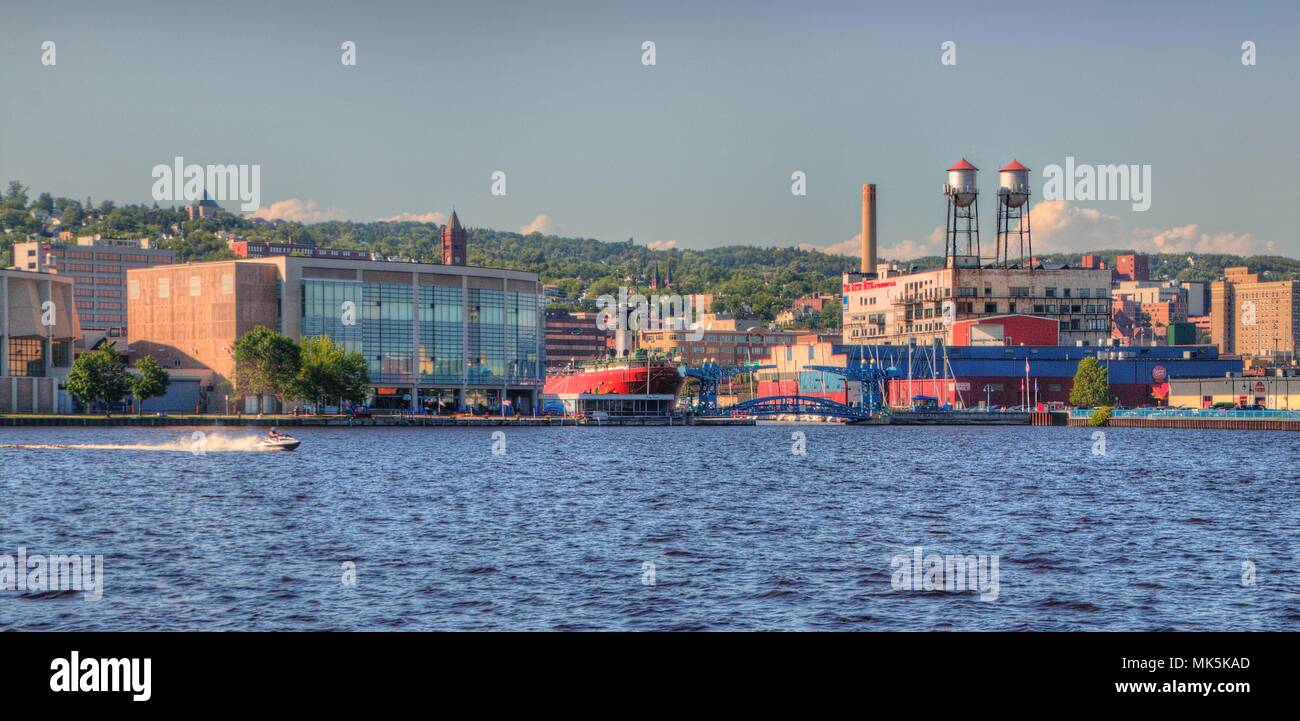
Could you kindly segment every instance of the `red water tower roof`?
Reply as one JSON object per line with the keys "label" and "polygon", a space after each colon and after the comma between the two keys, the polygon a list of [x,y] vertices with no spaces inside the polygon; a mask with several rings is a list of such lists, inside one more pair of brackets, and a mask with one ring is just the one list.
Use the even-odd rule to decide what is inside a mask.
{"label": "red water tower roof", "polygon": [[1017,160],[1013,159],[1012,161],[1000,169],[1000,172],[1015,171],[1024,171],[1028,172],[1030,169],[1026,167]]}
{"label": "red water tower roof", "polygon": [[960,161],[948,169],[949,171],[972,170],[979,170],[964,158],[963,157]]}

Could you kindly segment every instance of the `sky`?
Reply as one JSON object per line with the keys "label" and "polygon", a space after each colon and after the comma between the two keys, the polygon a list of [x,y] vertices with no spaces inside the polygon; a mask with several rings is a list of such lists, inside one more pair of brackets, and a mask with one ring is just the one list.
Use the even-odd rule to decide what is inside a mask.
{"label": "sky", "polygon": [[[36,193],[153,204],[153,166],[173,163],[260,165],[260,216],[304,220],[444,219],[454,205],[464,225],[685,248],[731,245],[802,246],[856,254],[861,183],[877,183],[881,255],[902,260],[942,250],[945,169],[963,156],[980,168],[982,236],[993,239],[997,168],[1015,157],[1032,169],[1034,248],[1041,253],[1129,247],[1144,251],[1300,254],[1300,2],[1043,2],[1015,5],[975,2],[302,2],[124,3],[5,0],[0,32],[0,181],[19,179]],[[1045,200],[1044,168],[1075,164],[1151,166],[1150,208],[1136,212],[1128,200]],[[345,41],[355,42],[355,66],[341,63]],[[505,195],[493,195],[493,172],[505,173]],[[806,194],[792,194],[794,172],[804,173]],[[55,43],[55,65],[42,64],[46,41]],[[1245,42],[1254,43],[1254,65],[1243,64]],[[654,42],[654,65],[645,65],[645,42]],[[949,41],[956,64],[943,62]]]}

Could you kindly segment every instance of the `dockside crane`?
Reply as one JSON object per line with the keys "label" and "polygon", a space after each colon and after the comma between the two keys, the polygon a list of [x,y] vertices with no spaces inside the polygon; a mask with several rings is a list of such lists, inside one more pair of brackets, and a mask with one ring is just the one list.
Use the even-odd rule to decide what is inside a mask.
{"label": "dockside crane", "polygon": [[718,398],[720,383],[736,376],[750,373],[763,369],[775,368],[777,366],[768,364],[749,363],[733,366],[721,366],[712,362],[706,362],[697,367],[679,366],[679,373],[685,377],[699,379],[700,387],[698,410],[700,415],[711,416],[719,415]]}

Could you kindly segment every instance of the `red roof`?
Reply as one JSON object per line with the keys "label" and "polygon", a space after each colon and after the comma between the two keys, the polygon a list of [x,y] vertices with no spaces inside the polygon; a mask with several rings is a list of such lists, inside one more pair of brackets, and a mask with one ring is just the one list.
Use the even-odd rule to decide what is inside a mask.
{"label": "red roof", "polygon": [[979,170],[964,158],[963,157],[960,161],[948,169],[949,171],[970,170]]}
{"label": "red roof", "polygon": [[1030,169],[1026,167],[1017,160],[1013,159],[1012,161],[1000,169],[1000,172],[1015,171],[1029,171]]}

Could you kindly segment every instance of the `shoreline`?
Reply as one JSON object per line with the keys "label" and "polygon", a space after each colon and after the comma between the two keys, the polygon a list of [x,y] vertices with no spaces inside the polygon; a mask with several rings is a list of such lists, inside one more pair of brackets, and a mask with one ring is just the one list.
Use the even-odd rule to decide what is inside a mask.
{"label": "shoreline", "polygon": [[567,417],[516,417],[383,416],[357,419],[336,416],[304,417],[287,416],[251,417],[199,415],[169,416],[134,416],[32,415],[0,415],[0,427],[156,427],[181,426],[258,427],[327,427],[336,428],[359,427],[500,427],[663,426],[754,426],[755,419],[685,417],[681,416],[612,418],[596,420]]}
{"label": "shoreline", "polygon": [[[513,417],[384,416],[356,419],[334,416],[309,417],[279,416],[266,417],[198,415],[166,416],[113,416],[10,414],[0,416],[0,427],[172,427],[195,426],[233,427],[315,427],[332,428],[421,427],[440,428],[509,427],[619,427],[632,426],[655,427],[728,427],[778,424],[817,425],[816,421],[788,420],[779,418],[745,417],[741,418],[676,416],[618,417],[597,420],[571,417]],[[1087,427],[1087,418],[1060,411],[988,413],[964,412],[900,411],[882,419],[844,424],[865,426],[888,425],[923,427],[950,426],[1021,427],[1026,426]],[[1300,419],[1234,417],[1226,418],[1157,417],[1112,417],[1105,428],[1145,428],[1300,432]]]}

